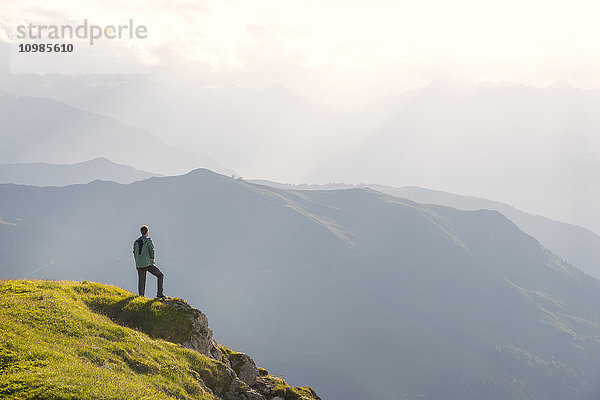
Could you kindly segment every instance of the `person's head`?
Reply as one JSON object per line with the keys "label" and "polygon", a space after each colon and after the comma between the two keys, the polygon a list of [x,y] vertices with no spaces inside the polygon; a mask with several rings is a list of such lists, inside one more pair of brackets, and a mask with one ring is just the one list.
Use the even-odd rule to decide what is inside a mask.
{"label": "person's head", "polygon": [[145,225],[143,225],[140,229],[140,231],[143,236],[147,236],[149,230],[147,226]]}

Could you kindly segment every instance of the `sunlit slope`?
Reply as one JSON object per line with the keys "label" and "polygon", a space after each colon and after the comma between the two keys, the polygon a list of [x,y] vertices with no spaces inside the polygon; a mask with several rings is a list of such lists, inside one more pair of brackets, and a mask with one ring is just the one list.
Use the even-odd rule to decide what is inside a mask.
{"label": "sunlit slope", "polygon": [[[245,399],[268,399],[278,396],[289,400],[318,399],[310,388],[290,388],[282,379],[270,376],[265,370],[248,385],[240,380],[242,376],[230,362],[220,361],[194,350],[182,347],[191,331],[198,328],[188,316],[193,310],[180,300],[161,302],[136,296],[116,287],[87,282],[57,281],[17,281],[0,281],[0,311],[2,322],[0,331],[0,397],[8,399]],[[219,351],[233,361],[237,355],[248,357],[220,346]],[[259,395],[250,385],[272,393],[266,396]]]}

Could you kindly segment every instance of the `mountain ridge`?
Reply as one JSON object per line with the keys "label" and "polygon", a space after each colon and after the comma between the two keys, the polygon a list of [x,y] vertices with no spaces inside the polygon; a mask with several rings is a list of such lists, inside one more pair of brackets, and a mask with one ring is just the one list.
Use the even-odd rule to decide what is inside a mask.
{"label": "mountain ridge", "polygon": [[523,211],[509,204],[476,196],[461,195],[443,191],[413,186],[396,187],[377,184],[360,184],[352,185],[340,183],[334,183],[321,185],[313,184],[286,184],[265,180],[252,180],[251,182],[281,189],[300,190],[339,190],[351,188],[369,188],[401,198],[406,198],[424,204],[434,204],[452,207],[464,210],[493,209],[499,211],[516,224],[520,229],[534,237],[545,246],[592,277],[600,279],[600,267],[597,261],[600,257],[600,235],[588,229],[575,224],[556,220],[543,216]]}
{"label": "mountain ridge", "polygon": [[473,193],[483,197],[497,199],[551,218],[576,224],[600,233],[600,218],[593,205],[598,202],[600,194],[593,183],[600,175],[600,166],[597,155],[600,150],[600,142],[594,132],[600,121],[595,111],[600,103],[600,91],[560,87],[536,88],[523,85],[500,85],[496,86],[472,85],[466,90],[439,85],[434,83],[416,94],[381,125],[372,129],[360,147],[337,158],[328,160],[303,180],[321,183],[343,180],[352,183],[377,181],[390,186],[404,186],[411,185],[438,188],[445,191],[461,193]]}
{"label": "mountain ridge", "polygon": [[[4,122],[3,134],[0,138],[0,156],[4,163],[23,163],[38,162],[71,164],[100,157],[106,157],[120,164],[126,164],[138,169],[167,174],[186,172],[193,168],[208,167],[216,171],[230,175],[236,173],[218,164],[210,158],[166,144],[147,130],[137,128],[101,114],[80,109],[65,103],[45,98],[15,95],[5,92],[0,92],[1,117]],[[65,152],[63,143],[70,143],[69,151]]]}
{"label": "mountain ridge", "polygon": [[129,166],[115,163],[105,157],[99,157],[94,159],[73,164],[55,164],[42,162],[28,163],[18,163],[0,164],[0,183],[10,183],[41,186],[64,186],[74,184],[88,183],[98,179],[108,181],[114,181],[118,183],[130,183],[157,175],[151,172],[138,170]]}

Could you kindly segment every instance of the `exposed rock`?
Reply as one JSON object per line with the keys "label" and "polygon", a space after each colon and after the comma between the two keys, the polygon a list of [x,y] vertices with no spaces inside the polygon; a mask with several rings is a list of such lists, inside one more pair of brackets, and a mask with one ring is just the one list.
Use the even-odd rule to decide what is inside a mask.
{"label": "exposed rock", "polygon": [[167,302],[176,309],[185,311],[189,318],[192,324],[192,329],[188,338],[180,342],[182,346],[193,349],[203,354],[219,361],[222,361],[222,354],[215,340],[214,340],[212,332],[208,325],[208,320],[205,314],[199,310],[192,307],[183,300],[175,299],[171,299]]}
{"label": "exposed rock", "polygon": [[255,390],[262,395],[271,398],[272,392],[272,388],[265,379],[257,379],[254,385],[253,384],[253,389]]}
{"label": "exposed rock", "polygon": [[255,383],[256,379],[259,375],[258,369],[254,361],[247,354],[241,353],[234,353],[229,356],[229,364],[231,368],[235,371],[240,380],[241,380],[248,385],[251,386]]}
{"label": "exposed rock", "polygon": [[229,389],[224,398],[226,400],[267,400],[266,398],[257,392],[253,389],[249,387],[240,380],[239,379],[235,379]]}
{"label": "exposed rock", "polygon": [[288,400],[290,399],[321,400],[312,388],[308,387],[291,387],[281,378],[267,375],[261,376],[257,377],[255,382],[251,388],[268,400]]}
{"label": "exposed rock", "polygon": [[270,376],[265,369],[259,369],[251,357],[246,354],[233,351],[223,346],[218,345],[214,338],[211,330],[208,325],[208,320],[205,314],[179,299],[170,299],[164,302],[179,311],[184,311],[191,324],[189,335],[185,334],[183,339],[178,342],[183,346],[195,350],[222,363],[226,366],[231,379],[231,384],[225,393],[216,397],[225,400],[285,400],[296,399],[321,400],[311,388],[290,388],[283,379]]}
{"label": "exposed rock", "polygon": [[210,351],[210,357],[218,361],[223,361],[222,358],[222,354],[218,347],[218,344],[213,340],[214,345],[212,349]]}

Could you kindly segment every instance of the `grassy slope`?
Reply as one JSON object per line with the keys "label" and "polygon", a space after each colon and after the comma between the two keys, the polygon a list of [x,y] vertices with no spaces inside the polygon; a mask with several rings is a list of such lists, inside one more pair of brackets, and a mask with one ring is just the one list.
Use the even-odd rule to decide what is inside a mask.
{"label": "grassy slope", "polygon": [[[231,383],[231,378],[225,365],[194,351],[160,338],[166,338],[175,342],[186,329],[183,316],[164,303],[135,296],[124,290],[110,286],[86,282],[26,281],[0,281],[0,398],[23,399],[214,399],[207,386],[217,395],[225,394]],[[290,388],[284,382],[281,389],[293,394],[301,388]]]}

